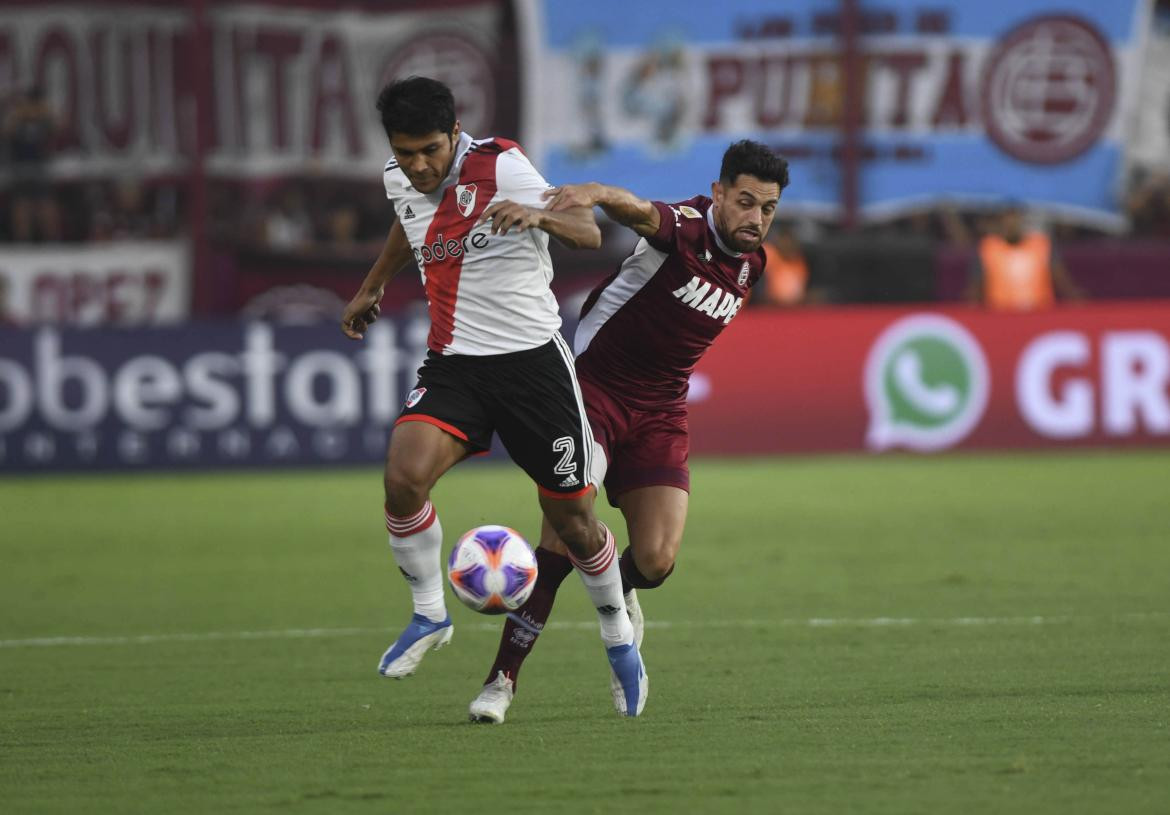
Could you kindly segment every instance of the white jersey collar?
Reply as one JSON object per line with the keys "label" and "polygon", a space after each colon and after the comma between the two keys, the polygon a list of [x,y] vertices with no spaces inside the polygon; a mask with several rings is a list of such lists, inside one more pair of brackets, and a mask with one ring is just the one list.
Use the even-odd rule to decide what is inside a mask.
{"label": "white jersey collar", "polygon": [[460,175],[463,162],[472,144],[473,140],[471,136],[462,131],[459,136],[455,151],[455,157],[447,177],[436,192],[441,192],[456,182]]}
{"label": "white jersey collar", "polygon": [[709,229],[716,241],[718,247],[721,251],[730,256],[736,258],[742,257],[744,253],[734,251],[723,242],[715,225],[713,218],[713,213],[714,203],[713,200],[706,213],[706,218]]}

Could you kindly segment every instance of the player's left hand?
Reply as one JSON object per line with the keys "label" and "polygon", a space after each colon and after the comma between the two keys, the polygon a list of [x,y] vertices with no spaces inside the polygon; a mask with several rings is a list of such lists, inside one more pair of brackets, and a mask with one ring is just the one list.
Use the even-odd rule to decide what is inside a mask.
{"label": "player's left hand", "polygon": [[490,220],[492,234],[507,234],[511,228],[521,232],[540,225],[542,216],[540,211],[505,199],[486,208],[476,223],[476,226]]}
{"label": "player's left hand", "polygon": [[341,329],[345,335],[352,339],[361,340],[369,325],[376,321],[380,315],[380,302],[382,295],[382,291],[374,292],[359,291],[351,300],[344,310],[341,321]]}
{"label": "player's left hand", "polygon": [[568,184],[553,188],[545,191],[541,196],[547,201],[546,208],[552,212],[557,212],[580,207],[593,207],[596,203],[594,192],[596,185],[587,183],[588,184]]}

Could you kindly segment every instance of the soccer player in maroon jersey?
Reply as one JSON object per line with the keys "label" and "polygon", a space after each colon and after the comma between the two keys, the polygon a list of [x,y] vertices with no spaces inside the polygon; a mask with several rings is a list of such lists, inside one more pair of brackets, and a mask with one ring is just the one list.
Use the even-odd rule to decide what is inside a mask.
{"label": "soccer player in maroon jersey", "polygon": [[[586,300],[575,336],[576,367],[593,433],[609,460],[604,482],[609,501],[623,513],[631,542],[619,559],[627,610],[640,645],[644,625],[635,590],[659,587],[673,571],[684,528],[689,496],[687,393],[689,378],[699,358],[735,315],[764,268],[763,241],[788,178],[787,161],[759,143],[744,140],[731,145],[724,154],[718,182],[712,184],[711,197],[699,196],[673,204],[644,200],[625,189],[595,183],[562,186],[547,193],[551,212],[598,205],[610,218],[634,230],[642,238],[617,272],[598,286]],[[549,617],[558,587],[573,568],[560,541],[546,520],[537,552],[539,572],[532,598],[506,621],[499,649],[483,689],[469,707],[472,719],[501,723],[513,698],[518,672]],[[619,680],[610,677],[615,698],[622,690]]]}
{"label": "soccer player in maroon jersey", "polygon": [[414,258],[423,275],[431,319],[427,358],[396,422],[386,458],[384,507],[392,554],[411,590],[414,612],[409,623],[379,661],[379,674],[396,679],[412,674],[427,651],[450,641],[453,627],[445,606],[441,565],[442,529],[429,495],[442,474],[469,455],[489,449],[493,433],[536,483],[542,514],[564,542],[597,612],[611,672],[621,677],[624,692],[613,699],[620,713],[636,717],[643,709],[648,687],[624,603],[614,538],[594,514],[594,441],[585,413],[571,350],[559,333],[560,317],[549,284],[553,272],[547,246],[550,234],[570,246],[600,246],[600,235],[591,210],[582,206],[549,211],[542,195],[551,188],[515,143],[502,138],[475,139],[460,130],[450,89],[424,76],[390,82],[381,92],[377,105],[393,156],[384,169],[383,182],[397,214],[381,253],[342,316],[342,332],[356,340],[378,316],[386,283]]}

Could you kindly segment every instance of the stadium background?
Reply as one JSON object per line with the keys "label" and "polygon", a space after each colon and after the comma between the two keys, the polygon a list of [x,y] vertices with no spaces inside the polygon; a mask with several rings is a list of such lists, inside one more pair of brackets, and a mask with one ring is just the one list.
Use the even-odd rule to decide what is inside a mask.
{"label": "stadium background", "polygon": [[[759,289],[696,371],[690,397],[697,490],[679,576],[654,598],[663,698],[704,692],[687,668],[697,643],[712,677],[738,662],[752,667],[729,731],[705,695],[687,699],[692,720],[670,713],[641,747],[675,761],[658,786],[597,758],[597,777],[614,777],[638,811],[775,811],[935,811],[942,806],[999,811],[1165,811],[1170,773],[1165,655],[1170,417],[1170,3],[1160,0],[661,2],[175,2],[72,3],[51,1],[0,7],[0,517],[6,762],[0,792],[18,811],[281,806],[323,811],[386,804],[374,776],[401,782],[394,768],[334,757],[304,769],[318,750],[394,749],[380,734],[397,732],[423,751],[403,768],[435,771],[443,754],[470,763],[449,779],[484,790],[498,745],[530,754],[532,739],[594,755],[611,729],[583,724],[532,688],[538,717],[509,736],[447,733],[492,641],[489,625],[463,616],[474,651],[432,696],[414,688],[371,724],[313,710],[315,694],[374,695],[350,663],[376,651],[405,600],[378,545],[378,470],[390,426],[425,348],[427,319],[417,270],[404,271],[387,291],[383,319],[360,345],[337,331],[338,314],[377,253],[392,215],[379,180],[387,151],[371,102],[387,77],[430,73],[452,84],[467,132],[516,138],[553,184],[598,178],[664,200],[705,192],[727,142],[748,136],[771,144],[793,163],[776,228],[796,242],[810,270],[802,302],[779,306]],[[1035,313],[1001,315],[963,301],[970,262],[996,211],[1011,202],[1052,237],[1084,299]],[[450,531],[497,520],[536,534],[529,486],[503,463],[463,466],[446,494]],[[582,298],[633,246],[629,233],[604,220],[601,252],[553,251],[567,332]],[[588,608],[565,600],[566,644],[549,643],[547,682],[566,688],[587,665]],[[508,809],[574,800],[588,812],[605,803],[584,768]],[[275,740],[258,748],[276,768],[262,778],[216,764],[216,748],[244,766],[249,721]],[[415,812],[474,805],[476,795],[439,777],[411,801]],[[106,706],[57,676],[84,654]],[[269,679],[290,656],[314,689],[300,697]],[[202,677],[177,683],[194,707],[174,707],[172,678],[147,670],[155,662]],[[725,597],[714,626],[702,628],[688,598]],[[1109,725],[1061,705],[1080,698],[1113,709]],[[779,675],[770,650],[819,655]],[[958,746],[929,724],[937,716],[971,739]],[[711,748],[694,767],[679,746],[697,739]],[[893,743],[864,728],[871,715],[893,724]],[[198,735],[204,722],[227,739],[209,753]],[[781,758],[800,767],[802,782],[776,781]],[[860,703],[829,723],[816,717],[842,700]],[[748,578],[727,565],[766,559]],[[173,731],[194,733],[188,742],[151,741]],[[265,583],[275,561],[290,584]],[[47,746],[73,732],[78,748]]]}
{"label": "stadium background", "polygon": [[[979,8],[899,2],[870,7],[809,1],[776,8],[748,3],[657,19],[651,3],[627,22],[617,3],[591,3],[586,10],[544,3],[330,4],[141,3],[126,6],[8,5],[0,35],[0,75],[9,121],[8,185],[0,205],[0,301],[6,325],[0,379],[0,466],[7,470],[226,466],[378,461],[387,427],[422,352],[421,284],[414,269],[397,277],[384,302],[392,319],[365,349],[342,341],[331,324],[379,248],[390,214],[377,178],[386,150],[370,102],[385,77],[427,71],[452,82],[468,132],[517,137],[554,183],[595,178],[634,187],[641,195],[677,200],[705,190],[727,142],[747,135],[773,144],[793,161],[779,228],[797,241],[810,269],[804,308],[775,309],[759,295],[700,370],[693,390],[695,450],[704,453],[858,450],[905,446],[903,434],[866,433],[883,412],[863,386],[867,355],[884,329],[915,313],[940,312],[967,328],[990,361],[987,414],[934,448],[1163,443],[1170,435],[1164,300],[1170,297],[1170,267],[1165,19],[1150,3],[984,3]],[[1088,301],[1052,314],[1000,318],[962,305],[968,267],[991,212],[1006,201],[1019,201],[1051,236]],[[630,250],[630,236],[607,222],[603,253],[557,252],[557,286],[569,327],[582,296]],[[43,156],[31,162],[13,141],[24,90],[42,89]],[[732,431],[743,398],[767,405],[750,439]],[[1067,82],[1035,83],[1067,64]]]}

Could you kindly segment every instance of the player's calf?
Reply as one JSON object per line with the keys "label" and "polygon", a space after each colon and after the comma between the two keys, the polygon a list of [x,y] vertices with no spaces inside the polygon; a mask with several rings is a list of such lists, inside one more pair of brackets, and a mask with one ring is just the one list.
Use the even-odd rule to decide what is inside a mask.
{"label": "player's calf", "polygon": [[569,557],[579,575],[598,614],[602,639],[606,647],[633,642],[633,634],[624,606],[615,540],[606,526],[597,519],[592,510],[592,494],[572,499],[551,499],[541,495],[541,505],[550,524],[567,548]]}
{"label": "player's calf", "polygon": [[535,551],[538,568],[537,580],[528,601],[514,612],[507,614],[495,660],[484,682],[485,686],[490,685],[501,671],[513,682],[517,682],[522,665],[534,647],[550,616],[558,590],[565,578],[573,572],[573,565],[567,557],[539,546]]}
{"label": "player's calf", "polygon": [[589,505],[579,500],[542,501],[542,507],[545,511],[545,515],[560,541],[564,543],[570,558],[577,562],[588,561],[598,554],[605,546],[607,531],[597,519]]}

